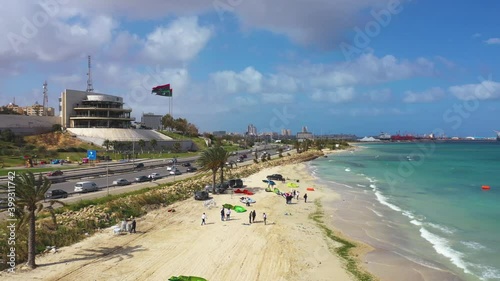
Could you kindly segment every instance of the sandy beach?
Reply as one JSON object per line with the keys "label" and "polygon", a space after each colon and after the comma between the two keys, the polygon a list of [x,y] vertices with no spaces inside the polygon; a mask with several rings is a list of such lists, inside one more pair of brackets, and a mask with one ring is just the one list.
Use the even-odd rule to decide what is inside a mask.
{"label": "sandy beach", "polygon": [[[14,274],[0,273],[2,280],[166,280],[172,276],[199,276],[211,281],[238,280],[312,280],[355,280],[346,270],[344,263],[330,250],[336,246],[324,233],[309,216],[317,207],[313,200],[321,200],[323,206],[339,199],[335,193],[315,184],[314,179],[307,173],[306,164],[302,163],[265,169],[243,180],[245,187],[256,193],[251,197],[257,201],[247,208],[248,212],[240,213],[232,212],[230,221],[221,221],[220,214],[221,206],[226,203],[244,206],[239,200],[242,195],[229,193],[213,196],[217,206],[212,208],[205,207],[203,202],[190,199],[151,212],[137,220],[137,234],[113,235],[112,228],[106,229],[74,245],[58,249],[57,253],[50,253],[37,257],[38,268],[32,271],[19,271]],[[292,180],[299,179],[300,200],[293,200],[291,204],[286,204],[284,197],[265,191],[266,184],[262,182],[268,174],[279,173]],[[249,213],[254,209],[257,215],[255,223],[249,224]],[[283,183],[277,183],[277,187],[286,192],[291,190]],[[207,225],[201,225],[201,217],[204,212],[207,216]],[[267,226],[263,222],[263,212],[267,214]],[[304,202],[303,195],[308,192],[308,203]],[[316,191],[306,191],[306,187],[314,187]]]}

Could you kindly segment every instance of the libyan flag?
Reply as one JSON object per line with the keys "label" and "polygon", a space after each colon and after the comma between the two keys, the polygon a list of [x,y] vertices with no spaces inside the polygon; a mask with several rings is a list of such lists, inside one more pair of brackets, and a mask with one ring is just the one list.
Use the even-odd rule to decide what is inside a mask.
{"label": "libyan flag", "polygon": [[152,93],[153,93],[160,96],[172,97],[173,91],[174,90],[170,88],[170,84],[166,84],[164,85],[160,85],[152,88]]}

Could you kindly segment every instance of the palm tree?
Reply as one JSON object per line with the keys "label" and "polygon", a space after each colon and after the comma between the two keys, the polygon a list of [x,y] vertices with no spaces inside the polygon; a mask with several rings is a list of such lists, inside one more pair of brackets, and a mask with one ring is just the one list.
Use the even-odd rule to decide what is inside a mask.
{"label": "palm tree", "polygon": [[103,145],[106,149],[106,151],[108,151],[111,144],[110,140],[106,139],[105,141],[104,139]]}
{"label": "palm tree", "polygon": [[[45,197],[45,193],[51,188],[51,182],[40,173],[37,180],[32,172],[18,173],[13,177],[12,182],[15,187],[17,217],[21,219],[21,223],[28,221],[29,225],[28,242],[28,257],[27,264],[31,269],[36,267],[35,259],[36,251],[36,230],[35,226],[36,218],[36,214],[44,208],[43,204]],[[9,185],[1,185],[0,189],[2,193],[8,193],[9,189]],[[55,203],[63,203],[56,200],[51,200],[50,205],[47,209],[52,212],[53,210],[52,205]],[[52,216],[54,221],[55,216]]]}
{"label": "palm tree", "polygon": [[156,139],[152,139],[150,142],[150,144],[153,149],[154,152],[157,145],[157,140]]}
{"label": "palm tree", "polygon": [[[200,166],[200,171],[211,171],[213,175],[213,184],[212,186],[214,195],[216,192],[215,188],[216,182],[216,175],[219,168],[223,169],[226,162],[230,154],[223,148],[219,146],[215,146],[207,149],[203,151],[197,161]],[[223,180],[223,172],[221,172],[221,180]]]}

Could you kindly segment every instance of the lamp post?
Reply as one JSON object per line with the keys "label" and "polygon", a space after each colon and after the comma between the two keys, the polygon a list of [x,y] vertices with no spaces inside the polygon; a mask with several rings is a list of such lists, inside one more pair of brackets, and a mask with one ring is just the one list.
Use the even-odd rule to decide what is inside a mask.
{"label": "lamp post", "polygon": [[107,194],[109,197],[109,162],[107,159],[106,172],[106,176],[107,190]]}

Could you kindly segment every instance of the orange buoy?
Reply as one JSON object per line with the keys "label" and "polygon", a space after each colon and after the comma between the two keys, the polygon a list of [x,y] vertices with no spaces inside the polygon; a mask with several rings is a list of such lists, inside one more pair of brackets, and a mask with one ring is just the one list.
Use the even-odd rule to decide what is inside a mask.
{"label": "orange buoy", "polygon": [[307,190],[309,191],[313,191],[316,190],[312,187],[308,187]]}
{"label": "orange buoy", "polygon": [[482,190],[490,190],[490,186],[486,185],[483,185],[482,188]]}

